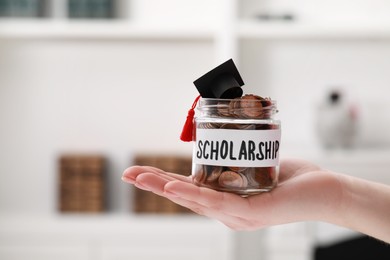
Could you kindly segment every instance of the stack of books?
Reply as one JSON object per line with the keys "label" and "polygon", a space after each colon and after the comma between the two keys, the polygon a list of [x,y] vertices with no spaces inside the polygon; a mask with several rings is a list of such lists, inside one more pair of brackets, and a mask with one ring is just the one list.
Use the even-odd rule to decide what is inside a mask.
{"label": "stack of books", "polygon": [[103,156],[85,155],[65,155],[60,157],[59,162],[59,210],[62,212],[103,212],[105,209],[105,191],[106,187],[105,182],[105,159]]}
{"label": "stack of books", "polygon": [[110,18],[115,17],[114,6],[114,0],[68,0],[68,16],[71,18]]}
{"label": "stack of books", "polygon": [[45,4],[45,0],[0,0],[0,17],[30,17],[28,18],[40,17],[44,16]]}
{"label": "stack of books", "polygon": [[[188,209],[178,205],[163,197],[161,197],[150,192],[145,191],[135,188],[133,196],[133,208],[134,212],[139,213],[171,214],[189,213],[193,212]],[[187,176],[191,174],[192,163],[192,159],[189,157],[166,156],[139,155],[135,157],[134,162],[135,165],[144,165],[156,167],[166,171],[175,173]]]}

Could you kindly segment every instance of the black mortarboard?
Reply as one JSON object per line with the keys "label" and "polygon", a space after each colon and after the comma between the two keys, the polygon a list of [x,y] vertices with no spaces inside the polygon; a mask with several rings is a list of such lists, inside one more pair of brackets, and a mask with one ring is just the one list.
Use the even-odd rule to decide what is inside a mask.
{"label": "black mortarboard", "polygon": [[216,98],[231,99],[242,96],[243,91],[241,87],[244,83],[232,59],[230,59],[207,73],[201,77],[194,81],[194,83],[200,94],[204,98]]}

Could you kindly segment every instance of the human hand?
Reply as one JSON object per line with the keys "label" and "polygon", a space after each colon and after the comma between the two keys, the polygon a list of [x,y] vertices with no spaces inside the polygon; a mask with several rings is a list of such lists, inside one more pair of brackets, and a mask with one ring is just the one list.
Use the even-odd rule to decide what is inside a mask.
{"label": "human hand", "polygon": [[243,197],[230,193],[217,191],[207,188],[198,186],[192,183],[191,176],[184,176],[164,171],[160,169],[148,166],[134,166],[125,170],[122,177],[123,181],[132,184],[141,189],[149,191],[164,197],[201,215],[216,219],[235,230],[253,230],[268,226],[307,220],[318,220],[327,221],[333,211],[337,211],[342,192],[338,178],[336,174],[322,169],[308,162],[301,160],[290,159],[281,161],[278,186],[271,191],[247,197]]}

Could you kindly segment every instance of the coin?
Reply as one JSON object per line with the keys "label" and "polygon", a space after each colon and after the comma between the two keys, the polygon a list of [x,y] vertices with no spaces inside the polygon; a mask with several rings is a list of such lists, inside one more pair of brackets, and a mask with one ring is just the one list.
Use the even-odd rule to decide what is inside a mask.
{"label": "coin", "polygon": [[239,173],[232,171],[226,171],[222,172],[218,180],[219,184],[221,187],[232,188],[245,188],[248,184],[248,182],[245,176]]}

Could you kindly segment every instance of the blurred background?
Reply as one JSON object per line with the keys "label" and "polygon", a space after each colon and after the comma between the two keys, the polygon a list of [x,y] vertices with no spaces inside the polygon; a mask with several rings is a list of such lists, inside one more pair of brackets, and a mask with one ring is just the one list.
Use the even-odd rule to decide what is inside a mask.
{"label": "blurred background", "polygon": [[299,223],[279,226],[253,232],[234,232],[219,223],[196,215],[149,194],[141,192],[120,181],[123,170],[134,163],[150,164],[186,175],[190,174],[192,144],[180,142],[179,135],[188,110],[197,94],[193,81],[229,58],[233,58],[245,81],[244,92],[273,97],[277,102],[283,130],[281,156],[305,158],[327,168],[390,185],[389,165],[390,151],[390,2],[385,0],[294,0],[79,0],[0,0],[0,259],[7,259],[230,259],[261,259],[265,260],[318,259],[317,250],[361,236],[354,232],[322,223]]}

